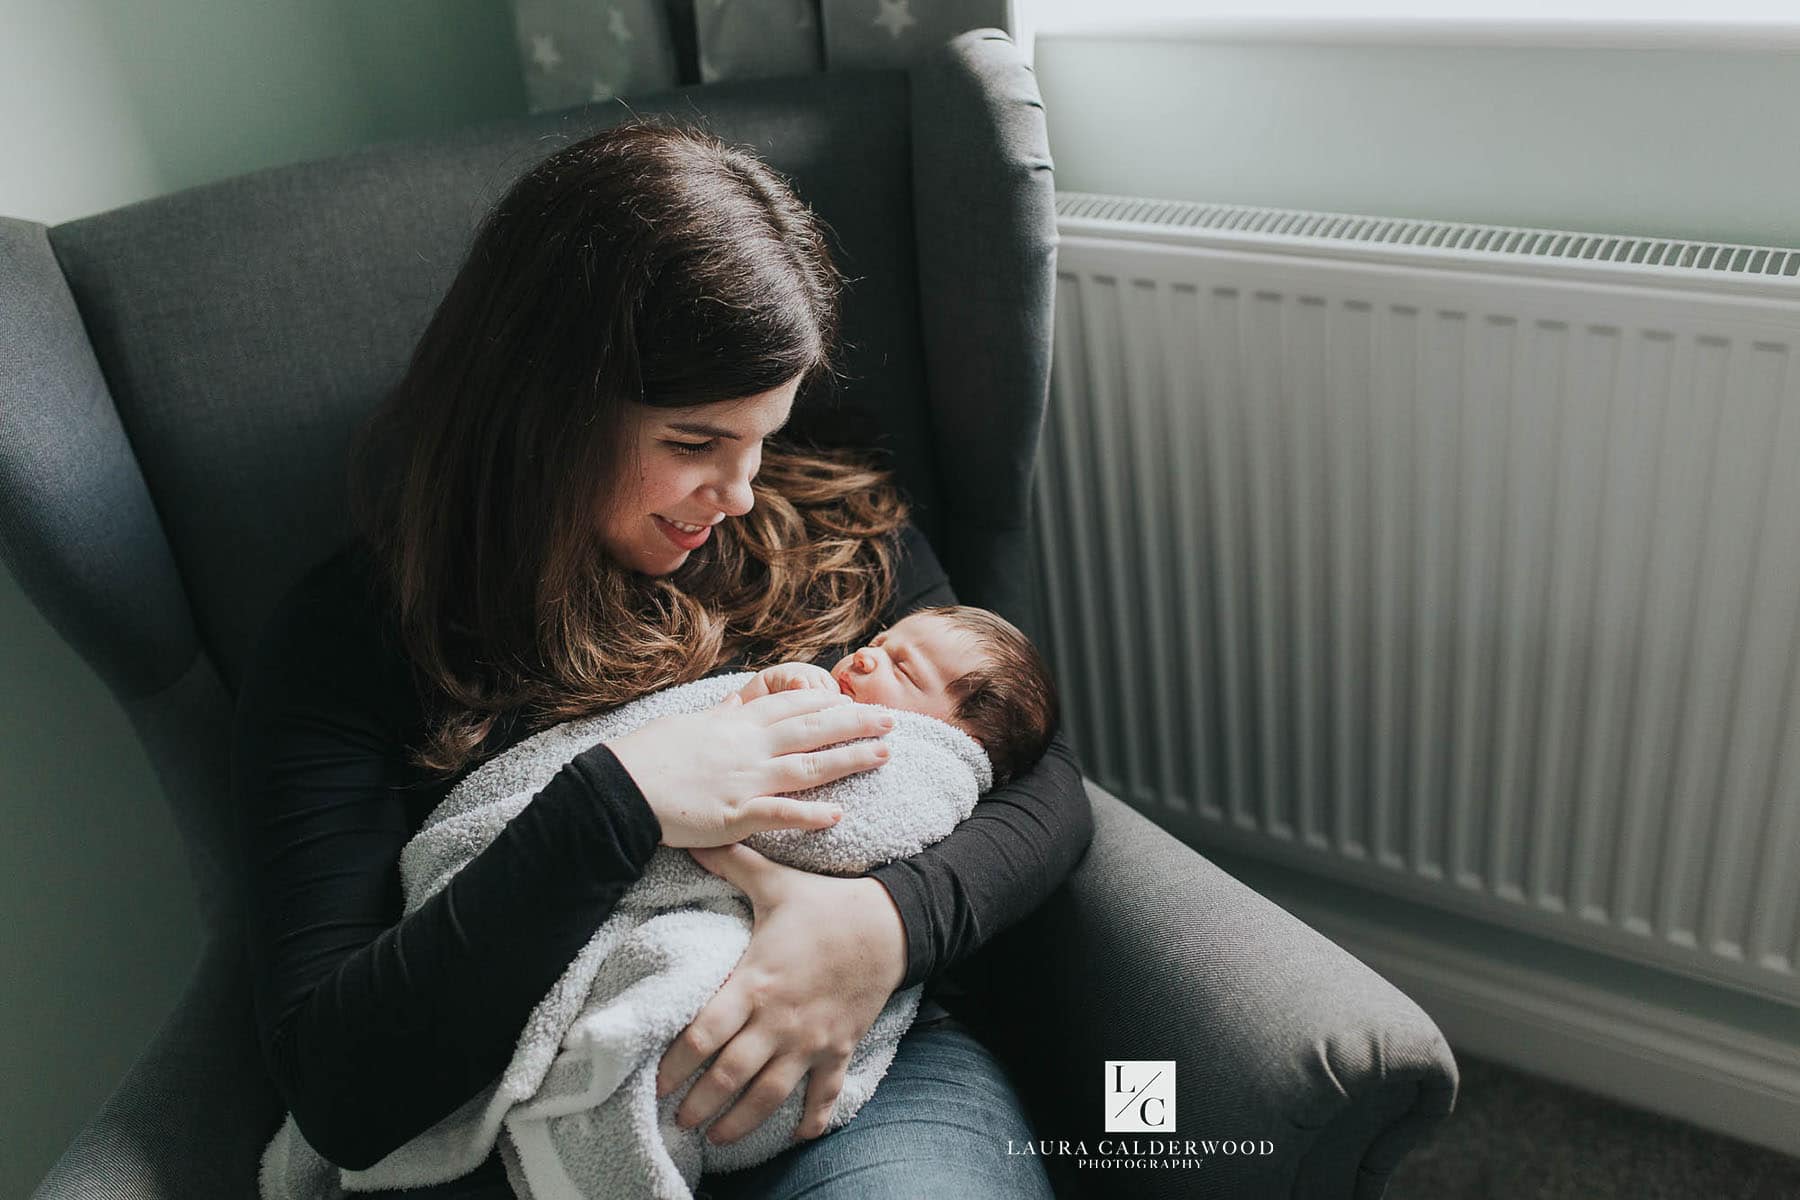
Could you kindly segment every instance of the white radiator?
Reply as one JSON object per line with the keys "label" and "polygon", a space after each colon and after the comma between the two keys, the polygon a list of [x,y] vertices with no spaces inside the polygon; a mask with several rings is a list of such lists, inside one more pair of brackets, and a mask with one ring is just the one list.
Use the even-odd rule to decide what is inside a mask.
{"label": "white radiator", "polygon": [[1083,766],[1096,781],[1195,842],[1252,854],[1793,1003],[1800,995],[1800,420],[1800,251],[1062,194],[1053,385],[1036,505],[1052,659]]}

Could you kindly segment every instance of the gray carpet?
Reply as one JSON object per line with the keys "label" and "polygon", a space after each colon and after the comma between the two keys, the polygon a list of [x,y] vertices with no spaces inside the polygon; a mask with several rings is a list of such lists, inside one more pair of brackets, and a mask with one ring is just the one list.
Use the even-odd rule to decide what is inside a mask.
{"label": "gray carpet", "polygon": [[1455,1108],[1430,1141],[1414,1149],[1400,1164],[1387,1191],[1390,1200],[1800,1200],[1800,1161],[1486,1060],[1456,1050],[1462,1082]]}

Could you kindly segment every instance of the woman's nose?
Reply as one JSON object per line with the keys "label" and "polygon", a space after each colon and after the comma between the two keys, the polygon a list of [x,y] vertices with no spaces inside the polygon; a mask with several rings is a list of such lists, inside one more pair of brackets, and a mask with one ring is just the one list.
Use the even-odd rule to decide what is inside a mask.
{"label": "woman's nose", "polygon": [[751,511],[754,505],[754,495],[749,476],[737,476],[714,490],[717,505],[727,516],[740,517]]}

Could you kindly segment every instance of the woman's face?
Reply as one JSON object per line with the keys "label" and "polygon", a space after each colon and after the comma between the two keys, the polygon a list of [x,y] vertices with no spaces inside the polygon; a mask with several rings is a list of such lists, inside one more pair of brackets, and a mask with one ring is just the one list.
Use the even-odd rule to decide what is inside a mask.
{"label": "woman's face", "polygon": [[743,516],[753,508],[751,481],[759,470],[763,440],[787,424],[799,383],[797,379],[759,395],[685,408],[662,408],[634,403],[627,433],[637,449],[635,479],[628,463],[619,502],[601,529],[602,546],[618,565],[652,576],[669,575],[711,536],[711,527],[724,519]]}

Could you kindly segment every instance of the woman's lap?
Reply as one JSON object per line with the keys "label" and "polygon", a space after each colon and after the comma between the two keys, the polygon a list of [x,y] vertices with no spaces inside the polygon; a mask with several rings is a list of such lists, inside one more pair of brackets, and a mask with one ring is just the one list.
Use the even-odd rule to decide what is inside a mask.
{"label": "woman's lap", "polygon": [[[954,1017],[912,1027],[902,1039],[894,1059],[875,1092],[848,1124],[745,1170],[704,1176],[696,1190],[697,1200],[910,1200],[923,1196],[979,1195],[986,1200],[1049,1200],[1054,1195],[1038,1157],[1007,1155],[1007,1144],[1032,1138],[1023,1108],[999,1061]],[[513,1196],[497,1153],[471,1175],[434,1187],[388,1194],[412,1200],[495,1200]]]}
{"label": "woman's lap", "polygon": [[1032,1137],[1022,1106],[1000,1063],[959,1021],[951,1018],[913,1027],[902,1040],[891,1065],[873,1095],[846,1126],[794,1147],[755,1168],[704,1176],[696,1190],[699,1200],[808,1200],[913,1198],[923,1196],[974,1195],[1002,1200],[1050,1198],[1054,1194],[1037,1157],[1007,1155],[1007,1141],[1022,1142]]}

